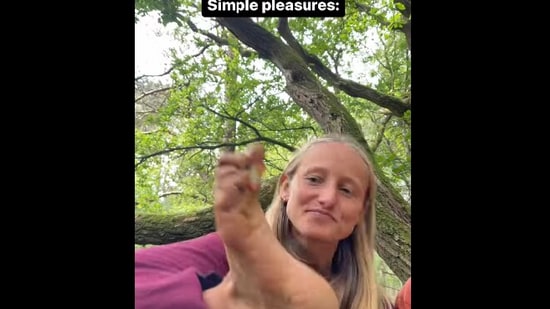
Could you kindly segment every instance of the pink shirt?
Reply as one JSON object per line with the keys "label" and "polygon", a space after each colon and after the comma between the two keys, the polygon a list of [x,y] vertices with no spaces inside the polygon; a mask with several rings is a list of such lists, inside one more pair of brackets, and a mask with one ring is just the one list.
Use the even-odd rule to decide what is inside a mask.
{"label": "pink shirt", "polygon": [[411,309],[411,278],[410,276],[399,292],[396,298],[395,308],[398,309]]}
{"label": "pink shirt", "polygon": [[198,275],[205,276],[214,273],[223,278],[229,270],[223,243],[217,233],[211,233],[195,239],[143,249],[136,250],[135,255],[135,309],[207,309],[202,297],[202,290]]}

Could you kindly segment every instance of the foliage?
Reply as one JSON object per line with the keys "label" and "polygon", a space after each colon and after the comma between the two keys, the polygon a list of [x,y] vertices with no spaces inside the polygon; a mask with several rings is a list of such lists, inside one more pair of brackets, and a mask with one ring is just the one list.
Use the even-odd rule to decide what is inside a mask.
{"label": "foliage", "polygon": [[397,295],[403,284],[399,279],[384,262],[378,255],[375,255],[375,260],[376,276],[377,280],[381,286],[385,288],[386,295],[393,301]]}
{"label": "foliage", "polygon": [[[285,79],[274,64],[261,58],[212,19],[203,18],[195,1],[183,0],[136,0],[136,20],[158,11],[159,23],[166,25],[173,22],[178,25],[175,36],[181,46],[172,50],[171,84],[162,84],[151,78],[136,79],[135,182],[136,212],[186,212],[212,205],[213,172],[216,165],[216,160],[223,151],[242,150],[250,142],[261,141],[266,149],[267,178],[279,174],[293,149],[309,138],[323,133],[321,127],[285,94]],[[407,10],[402,1],[382,0],[346,1],[346,16],[342,18],[289,18],[288,24],[293,36],[306,54],[314,57],[336,76],[345,81],[351,81],[375,91],[379,96],[390,96],[410,105],[410,53],[403,28],[407,21],[402,12]],[[403,115],[381,106],[379,101],[351,95],[334,82],[316,72],[319,82],[333,92],[361,127],[376,162],[385,176],[406,200],[410,199],[411,115],[409,108]],[[378,269],[387,287],[398,289],[401,283],[383,262]],[[279,18],[252,18],[257,24],[279,37]],[[315,63],[307,63],[314,69]]]}
{"label": "foliage", "polygon": [[[216,157],[225,149],[219,146],[223,141],[237,144],[236,149],[242,149],[250,140],[266,140],[268,176],[275,175],[280,171],[292,148],[307,138],[323,133],[318,125],[284,94],[284,82],[281,75],[270,62],[263,61],[254,53],[244,57],[240,52],[243,48],[233,36],[209,19],[201,18],[199,8],[191,3],[172,1],[157,2],[136,0],[136,19],[153,11],[161,11],[159,22],[166,24],[178,20],[182,26],[178,28],[177,39],[181,41],[181,50],[173,50],[172,90],[144,97],[136,105],[136,111],[141,107],[140,118],[136,113],[136,163],[140,162],[140,157],[172,149],[161,156],[154,156],[139,164],[136,170],[136,200],[138,209],[156,211],[200,207],[211,204],[212,175]],[[293,34],[307,52],[316,56],[332,70],[341,76],[375,88],[379,91],[399,97],[408,96],[410,85],[410,62],[405,40],[401,34],[379,25],[380,16],[390,20],[396,16],[380,2],[370,1],[371,15],[362,12],[348,2],[346,18],[296,18],[288,21]],[[388,111],[368,101],[351,97],[336,89],[335,93],[363,128],[364,134],[374,151],[377,162],[401,191],[404,196],[408,196],[410,177],[410,115],[403,118],[393,117],[385,123]],[[170,86],[146,81],[136,88],[136,97],[145,92]],[[277,18],[255,18],[257,23],[276,34]],[[226,46],[218,46],[205,36],[206,32],[228,41]],[[275,144],[270,141],[279,141],[287,147]]]}

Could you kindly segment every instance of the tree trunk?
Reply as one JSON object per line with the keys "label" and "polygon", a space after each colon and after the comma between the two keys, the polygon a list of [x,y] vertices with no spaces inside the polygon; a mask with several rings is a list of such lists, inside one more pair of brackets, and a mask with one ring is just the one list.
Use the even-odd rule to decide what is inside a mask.
{"label": "tree trunk", "polygon": [[[174,215],[144,214],[135,214],[135,244],[142,245],[157,245],[192,239],[206,234],[215,231],[214,218],[211,207],[192,214]],[[381,187],[378,192],[378,199],[386,201],[386,204],[378,203],[377,214],[379,233],[377,239],[377,252],[394,273],[403,281],[410,275],[410,249],[406,251],[397,249],[402,247],[402,239],[410,239],[410,230],[408,225],[401,224],[409,217],[404,212],[400,211],[400,204],[392,198],[386,187]],[[265,211],[270,204],[275,190],[278,177],[263,181],[260,193],[260,204]],[[398,208],[392,212],[381,210],[386,206]],[[392,231],[389,238],[383,231]],[[394,213],[404,217],[395,218]],[[388,263],[393,260],[393,264]]]}
{"label": "tree trunk", "polygon": [[334,94],[321,84],[303,59],[294,49],[287,45],[283,41],[248,18],[217,18],[218,22],[229,30],[242,42],[257,51],[261,57],[270,61],[281,71],[286,81],[286,91],[298,105],[314,119],[323,129],[327,133],[344,133],[352,136],[363,145],[375,167],[375,171],[379,180],[379,193],[377,201],[377,222],[379,231],[376,248],[379,254],[394,273],[403,281],[410,276],[410,206],[394,188],[377,166],[369,146],[365,139],[361,129],[355,120]]}
{"label": "tree trunk", "polygon": [[141,245],[150,244],[154,245],[165,244],[195,238],[203,235],[214,230],[214,219],[212,209],[209,208],[193,214],[179,215],[145,214],[136,214],[135,219],[135,244]]}
{"label": "tree trunk", "polygon": [[[170,243],[195,238],[206,234],[215,230],[215,226],[213,212],[211,207],[191,214],[173,215],[151,214],[135,214],[135,244],[142,245],[157,245]],[[263,181],[261,188],[259,197],[262,208],[266,210],[270,203],[276,186],[277,178],[275,177],[270,179]]]}
{"label": "tree trunk", "polygon": [[[135,214],[135,244],[142,245],[150,244],[154,245],[165,244],[195,238],[206,234],[215,231],[214,218],[211,207],[192,214],[176,215],[142,214]],[[410,251],[400,250],[403,246],[403,239],[410,239],[410,231],[409,226],[401,223],[409,218],[404,212],[400,210],[400,205],[397,201],[392,199],[392,195],[387,188],[382,186],[378,192],[378,200],[382,200],[386,203],[378,202],[377,213],[377,223],[379,231],[377,239],[377,252],[394,273],[403,281],[410,276]],[[260,193],[260,202],[264,211],[270,205],[276,185],[277,177],[263,181]],[[384,207],[397,208],[392,211],[383,211]],[[397,219],[394,214],[399,215]]]}

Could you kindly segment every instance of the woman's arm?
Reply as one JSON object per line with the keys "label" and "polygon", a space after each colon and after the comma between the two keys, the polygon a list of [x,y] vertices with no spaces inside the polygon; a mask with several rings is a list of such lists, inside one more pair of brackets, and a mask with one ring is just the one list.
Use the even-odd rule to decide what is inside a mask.
{"label": "woman's arm", "polygon": [[245,153],[226,153],[220,158],[216,172],[214,196],[214,212],[217,231],[225,246],[230,271],[221,283],[204,294],[210,309],[335,309],[339,308],[337,296],[327,281],[308,266],[293,258],[278,241],[266,220],[259,201],[260,177],[265,169],[263,147],[254,145]]}
{"label": "woman's arm", "polygon": [[222,278],[228,271],[228,266],[222,241],[215,232],[198,238],[186,241],[136,250],[135,255],[135,309],[145,309],[152,308],[161,309],[178,308],[201,309],[206,308],[202,296],[201,282],[199,275],[205,277],[211,274],[216,274]]}

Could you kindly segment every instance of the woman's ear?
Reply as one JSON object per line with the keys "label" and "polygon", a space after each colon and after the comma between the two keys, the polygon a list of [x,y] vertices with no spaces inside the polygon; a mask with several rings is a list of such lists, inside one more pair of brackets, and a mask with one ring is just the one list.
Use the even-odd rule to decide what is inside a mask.
{"label": "woman's ear", "polygon": [[279,186],[279,197],[284,201],[288,201],[290,192],[289,185],[290,187],[290,182],[288,176],[289,175],[283,174],[280,179]]}

